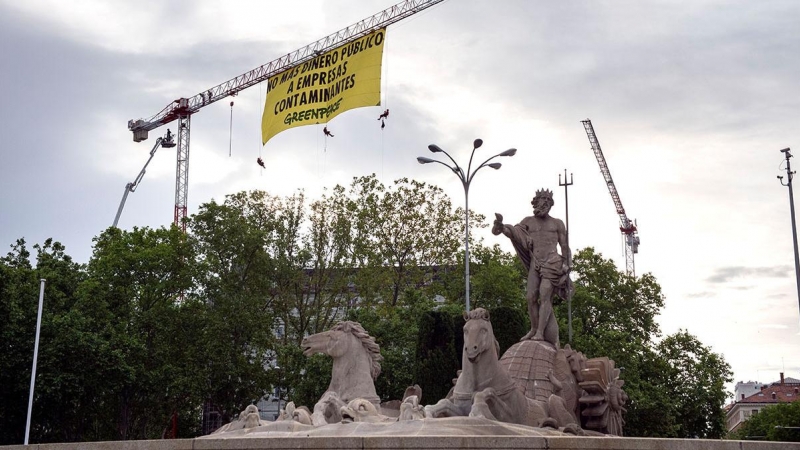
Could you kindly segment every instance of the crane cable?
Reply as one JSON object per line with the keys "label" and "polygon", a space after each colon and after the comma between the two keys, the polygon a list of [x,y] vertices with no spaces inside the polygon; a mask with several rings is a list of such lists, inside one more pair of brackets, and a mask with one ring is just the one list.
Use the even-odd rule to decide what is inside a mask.
{"label": "crane cable", "polygon": [[230,103],[230,114],[229,135],[229,157],[233,156],[232,155],[232,127],[233,109],[234,103],[232,100]]}
{"label": "crane cable", "polygon": [[[385,120],[384,115],[388,116],[389,106],[389,97],[388,93],[389,79],[389,68],[388,57],[385,66],[385,72],[386,76],[383,78],[384,82],[384,87],[383,91],[385,111],[380,117],[384,117],[381,121],[381,179],[384,179],[384,157],[385,151],[384,136]],[[388,45],[388,40],[385,40],[383,49],[384,53],[387,53]]]}
{"label": "crane cable", "polygon": [[[258,153],[257,164],[261,167],[260,172],[260,176],[263,176],[263,171],[265,167],[262,157],[262,153],[263,145],[261,142],[261,137],[259,133],[257,137],[258,139]],[[263,81],[259,85],[259,101],[258,105],[263,105]],[[261,121],[259,117],[258,129],[261,130]],[[258,118],[258,115],[255,116]]]}

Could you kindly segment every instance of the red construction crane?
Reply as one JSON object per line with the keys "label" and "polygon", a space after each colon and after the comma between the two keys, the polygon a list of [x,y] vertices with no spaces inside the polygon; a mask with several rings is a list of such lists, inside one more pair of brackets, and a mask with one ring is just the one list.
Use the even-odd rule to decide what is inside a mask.
{"label": "red construction crane", "polygon": [[635,221],[631,221],[627,216],[612,178],[607,164],[590,120],[586,119],[581,121],[584,127],[613,201],[620,220],[620,230],[624,238],[625,255],[626,263],[626,272],[628,275],[635,276],[635,271],[634,256],[638,251],[638,247],[640,242]]}
{"label": "red construction crane", "polygon": [[320,54],[342,45],[355,41],[377,29],[386,27],[444,1],[445,0],[406,0],[297,50],[191,97],[176,99],[150,118],[133,120],[128,121],[128,127],[132,132],[135,143],[148,139],[148,132],[176,120],[178,121],[178,133],[174,223],[185,230],[185,219],[187,215],[190,121],[191,115],[197,112],[204,107],[267,80],[273,76],[310,60]]}

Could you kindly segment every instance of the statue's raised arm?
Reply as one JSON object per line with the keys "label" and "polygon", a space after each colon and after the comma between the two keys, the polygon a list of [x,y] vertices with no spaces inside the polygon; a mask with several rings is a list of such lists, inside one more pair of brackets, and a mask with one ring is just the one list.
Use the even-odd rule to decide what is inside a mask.
{"label": "statue's raised arm", "polygon": [[495,220],[493,224],[492,232],[494,235],[498,235],[502,233],[508,236],[508,232],[505,228],[509,226],[503,224],[503,216],[499,213],[495,213]]}
{"label": "statue's raised arm", "polygon": [[523,223],[515,225],[503,224],[503,215],[499,213],[495,213],[495,220],[491,231],[495,235],[503,234],[510,239],[518,256],[521,260],[526,270],[529,270],[530,260],[530,253],[532,249],[533,242],[529,238],[527,226]]}

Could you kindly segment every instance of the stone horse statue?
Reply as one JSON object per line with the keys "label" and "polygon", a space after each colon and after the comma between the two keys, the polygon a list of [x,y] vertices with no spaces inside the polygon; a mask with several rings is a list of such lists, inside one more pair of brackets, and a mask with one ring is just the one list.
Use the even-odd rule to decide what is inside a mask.
{"label": "stone horse statue", "polygon": [[509,375],[507,370],[499,363],[499,346],[494,336],[488,312],[480,307],[465,314],[464,339],[462,370],[457,380],[451,398],[442,399],[435,405],[425,406],[425,417],[439,417],[460,416],[483,417],[488,419],[537,427],[547,426],[555,428],[566,427],[579,428],[567,411],[563,401],[560,397],[553,396],[547,401],[534,400],[525,396],[524,392]]}
{"label": "stone horse statue", "polygon": [[363,399],[371,403],[380,411],[380,400],[376,393],[374,381],[380,373],[382,357],[378,345],[359,323],[351,321],[345,321],[337,324],[329,331],[315,334],[304,338],[301,344],[304,356],[311,356],[318,353],[326,354],[333,358],[333,367],[330,385],[314,408],[312,419],[314,425],[323,425],[327,423],[337,423],[342,421],[341,409],[355,399]]}

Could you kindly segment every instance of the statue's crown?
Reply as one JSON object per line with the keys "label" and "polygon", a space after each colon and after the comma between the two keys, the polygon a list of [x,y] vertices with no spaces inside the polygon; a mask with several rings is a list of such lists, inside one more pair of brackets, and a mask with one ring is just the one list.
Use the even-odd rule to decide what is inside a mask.
{"label": "statue's crown", "polygon": [[548,198],[552,200],[553,198],[553,192],[548,189],[540,189],[542,190],[537,190],[535,194],[535,197],[544,197]]}

